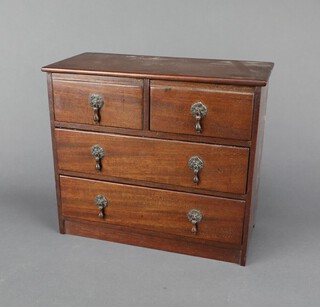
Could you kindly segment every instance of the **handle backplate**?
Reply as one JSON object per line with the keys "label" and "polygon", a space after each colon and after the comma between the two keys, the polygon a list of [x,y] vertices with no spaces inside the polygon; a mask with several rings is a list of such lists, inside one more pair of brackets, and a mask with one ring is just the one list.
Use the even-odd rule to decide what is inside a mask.
{"label": "handle backplate", "polygon": [[201,158],[197,156],[194,156],[190,158],[188,164],[190,169],[193,171],[194,175],[193,179],[193,183],[198,184],[199,182],[199,174],[200,170],[204,167],[204,164]]}
{"label": "handle backplate", "polygon": [[96,171],[101,171],[102,166],[101,164],[101,160],[104,156],[105,155],[104,150],[100,145],[97,144],[91,147],[91,154],[95,159],[96,163],[95,167]]}
{"label": "handle backplate", "polygon": [[96,205],[99,209],[99,216],[100,218],[104,218],[105,214],[104,213],[104,208],[108,206],[108,201],[104,195],[100,194],[95,197],[95,203]]}
{"label": "handle backplate", "polygon": [[203,117],[206,116],[208,111],[207,106],[206,106],[201,102],[195,102],[191,107],[191,112],[194,117],[195,117],[196,121],[195,129],[197,133],[201,133],[202,129],[201,124],[200,122]]}
{"label": "handle backplate", "polygon": [[100,116],[99,111],[103,105],[104,103],[103,98],[101,95],[97,94],[91,94],[89,97],[89,101],[90,105],[93,109],[94,113],[93,115],[93,119],[95,123],[99,123],[100,121]]}
{"label": "handle backplate", "polygon": [[201,221],[203,217],[202,213],[199,210],[193,209],[192,210],[191,209],[187,215],[188,219],[192,224],[192,228],[191,231],[193,234],[197,234],[198,230],[198,223],[201,222]]}

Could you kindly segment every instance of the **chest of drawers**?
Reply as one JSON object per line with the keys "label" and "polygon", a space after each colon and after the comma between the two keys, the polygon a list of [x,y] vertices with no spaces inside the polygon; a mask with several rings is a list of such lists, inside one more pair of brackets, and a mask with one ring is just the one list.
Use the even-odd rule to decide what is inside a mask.
{"label": "chest of drawers", "polygon": [[60,232],[221,260],[245,265],[249,235],[253,227],[256,208],[267,93],[267,82],[274,64],[265,62],[231,61],[123,55],[95,53],[85,53],[41,68],[47,74]]}

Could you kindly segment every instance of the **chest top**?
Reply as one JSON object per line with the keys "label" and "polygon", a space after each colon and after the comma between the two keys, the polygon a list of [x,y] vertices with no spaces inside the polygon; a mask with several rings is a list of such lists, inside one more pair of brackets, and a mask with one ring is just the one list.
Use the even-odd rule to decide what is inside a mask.
{"label": "chest top", "polygon": [[246,61],[224,60],[197,59],[193,58],[161,57],[128,55],[97,53],[84,53],[47,66],[43,67],[42,71],[51,72],[68,73],[98,75],[135,77],[140,78],[150,78],[170,80],[206,82],[252,86],[265,86],[267,82],[273,67],[273,63],[267,62]]}

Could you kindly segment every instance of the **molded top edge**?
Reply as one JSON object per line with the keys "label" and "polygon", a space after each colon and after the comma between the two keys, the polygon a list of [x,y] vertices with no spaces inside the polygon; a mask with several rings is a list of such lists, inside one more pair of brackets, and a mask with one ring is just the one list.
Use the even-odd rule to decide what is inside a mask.
{"label": "molded top edge", "polygon": [[170,57],[148,56],[119,54],[101,53],[84,53],[69,58],[43,67],[41,71],[55,73],[68,73],[112,76],[142,78],[206,82],[256,86],[266,86],[274,64],[270,62],[227,60]]}

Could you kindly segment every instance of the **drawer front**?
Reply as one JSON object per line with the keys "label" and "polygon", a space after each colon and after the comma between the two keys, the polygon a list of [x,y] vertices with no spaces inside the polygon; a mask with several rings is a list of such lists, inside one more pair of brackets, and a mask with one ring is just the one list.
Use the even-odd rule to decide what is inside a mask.
{"label": "drawer front", "polygon": [[[199,135],[222,138],[245,140],[250,140],[251,136],[253,105],[253,88],[247,87],[218,85],[181,82],[157,81],[151,81],[150,94],[150,130],[183,134]],[[194,115],[191,110],[194,105]],[[202,113],[198,112],[202,107]],[[198,121],[196,116],[200,116]],[[201,108],[197,108],[200,104]]]}
{"label": "drawer front", "polygon": [[[55,133],[56,137],[58,165],[60,170],[79,172],[137,180],[187,187],[232,193],[245,194],[249,151],[247,148],[242,148],[175,141],[169,141],[89,132],[71,131],[63,129],[56,129]],[[199,184],[194,183],[195,172],[194,165],[189,166],[189,162],[192,157],[199,157],[203,163],[203,167],[198,171]],[[103,157],[95,159],[91,152],[93,145],[98,145],[103,151]],[[96,170],[97,164],[101,167],[100,171]]]}
{"label": "drawer front", "polygon": [[[133,186],[61,176],[60,181],[62,212],[63,217],[82,219],[89,221],[119,225],[177,235],[208,240],[237,245],[241,244],[244,210],[244,202],[240,201],[199,195]],[[99,209],[95,201],[97,195],[103,195],[109,204],[102,210],[103,218],[99,217]],[[194,208],[202,215],[202,220],[194,225],[189,220],[187,215]],[[196,226],[196,233],[192,231],[192,226]]]}
{"label": "drawer front", "polygon": [[142,103],[143,91],[142,80],[120,78],[98,77],[94,77],[62,75],[53,75],[54,112],[56,121],[86,124],[95,124],[105,126],[118,127],[136,129],[142,129]]}

